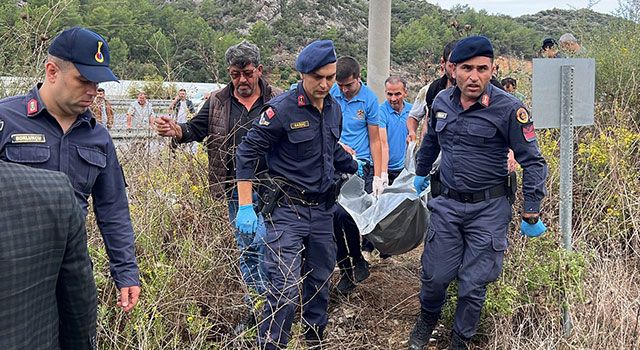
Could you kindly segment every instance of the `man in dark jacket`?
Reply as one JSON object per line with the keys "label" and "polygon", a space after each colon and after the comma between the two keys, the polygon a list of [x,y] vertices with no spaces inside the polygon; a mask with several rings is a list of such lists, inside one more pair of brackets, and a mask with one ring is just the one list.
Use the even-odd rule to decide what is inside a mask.
{"label": "man in dark jacket", "polygon": [[65,174],[6,162],[0,160],[0,239],[0,329],[0,349],[6,350],[21,349],[85,349],[95,349],[96,317],[96,290],[87,245],[83,212],[77,202],[71,185]]}
{"label": "man in dark jacket", "polygon": [[195,114],[195,109],[192,101],[189,99],[187,97],[186,89],[181,88],[176,96],[168,108],[169,112],[171,113],[178,123],[185,123],[189,114]]}
{"label": "man in dark jacket", "polygon": [[[195,117],[184,123],[177,123],[169,117],[156,118],[156,129],[160,136],[173,137],[175,142],[180,143],[205,140],[209,161],[209,184],[212,195],[218,199],[226,198],[228,202],[229,219],[233,225],[238,209],[238,199],[235,187],[235,151],[264,106],[270,99],[279,94],[281,90],[270,86],[262,77],[263,67],[260,63],[260,55],[258,47],[248,42],[244,41],[229,48],[225,56],[231,81],[226,87],[213,93]],[[246,234],[236,231],[235,236],[238,247],[241,253],[240,264],[243,279],[249,290],[261,294],[265,293],[264,274],[261,265],[264,248],[263,236],[265,232],[264,223],[261,217],[259,228],[253,234]],[[251,325],[255,320],[252,312],[236,331],[243,329],[243,324]]]}

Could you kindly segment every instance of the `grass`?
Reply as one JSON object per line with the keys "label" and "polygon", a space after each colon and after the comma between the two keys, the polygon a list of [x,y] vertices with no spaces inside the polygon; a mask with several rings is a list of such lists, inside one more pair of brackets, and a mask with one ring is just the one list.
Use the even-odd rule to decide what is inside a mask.
{"label": "grass", "polygon": [[[549,232],[541,238],[528,240],[520,237],[515,218],[503,274],[489,289],[485,310],[474,347],[480,349],[625,349],[638,347],[638,321],[640,286],[638,214],[638,130],[626,128],[627,143],[607,127],[598,126],[576,131],[580,136],[580,147],[598,147],[603,156],[600,162],[583,162],[589,152],[577,153],[574,208],[574,254],[562,251],[558,227],[557,152],[556,132],[540,132],[541,146],[550,165],[549,193],[543,205]],[[202,149],[194,156],[182,148],[174,155],[167,148],[151,151],[139,147],[121,150],[120,158],[127,176],[143,291],[140,303],[130,315],[115,309],[116,292],[108,273],[107,261],[99,234],[92,219],[89,226],[90,244],[99,292],[99,349],[253,349],[252,335],[235,336],[232,329],[245,312],[242,296],[245,292],[237,268],[237,253],[225,204],[212,200],[207,191],[207,161]],[[396,258],[395,265],[373,264],[371,277],[346,298],[332,293],[326,349],[400,349],[406,347],[406,339],[419,309],[420,257],[422,248]],[[431,349],[441,349],[447,346],[453,303],[449,303],[435,344]],[[574,328],[572,336],[564,337],[561,322],[561,305],[566,298],[570,304]],[[302,342],[294,336],[289,348],[302,349]],[[611,141],[597,143],[603,134]]]}
{"label": "grass", "polygon": [[[472,349],[639,349],[640,281],[640,138],[637,97],[640,86],[634,79],[639,53],[626,47],[636,43],[640,29],[635,27],[617,32],[615,41],[600,39],[584,43],[596,60],[597,82],[596,125],[577,128],[574,165],[573,253],[564,252],[559,231],[559,134],[557,130],[538,131],[539,145],[549,165],[548,194],[543,203],[543,218],[550,230],[540,239],[527,239],[520,236],[518,218],[514,216],[503,273],[497,282],[490,285],[483,315]],[[141,301],[130,315],[115,309],[116,293],[110,277],[102,242],[93,220],[89,220],[90,245],[99,293],[99,349],[253,349],[255,332],[235,336],[232,329],[245,312],[242,297],[245,291],[239,277],[236,249],[225,204],[212,200],[207,191],[207,160],[203,151],[193,155],[182,149],[174,155],[166,148],[151,151],[139,147],[120,150],[120,158],[127,176],[132,217],[137,238],[137,254],[143,281]],[[395,265],[373,264],[370,278],[359,285],[349,297],[341,297],[332,291],[326,349],[403,349],[419,309],[420,267],[421,247],[396,258]],[[517,76],[520,91],[530,96],[530,81],[526,64],[505,59],[501,64],[501,76]],[[455,297],[455,292],[446,307],[431,350],[447,348]],[[562,325],[562,305],[570,306],[574,332],[565,337]],[[303,349],[299,327],[295,327],[289,349]],[[622,62],[617,51],[633,57]],[[522,205],[519,198],[515,212]]]}

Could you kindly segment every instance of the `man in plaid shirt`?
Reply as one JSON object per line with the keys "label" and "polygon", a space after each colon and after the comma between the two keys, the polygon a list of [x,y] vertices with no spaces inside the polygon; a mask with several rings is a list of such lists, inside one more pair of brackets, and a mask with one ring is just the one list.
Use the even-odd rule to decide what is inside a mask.
{"label": "man in plaid shirt", "polygon": [[31,168],[21,165],[0,161],[0,282],[0,349],[6,350],[21,349],[94,349],[96,329],[96,291],[87,246],[83,213],[75,198],[74,192],[67,178],[63,173]]}

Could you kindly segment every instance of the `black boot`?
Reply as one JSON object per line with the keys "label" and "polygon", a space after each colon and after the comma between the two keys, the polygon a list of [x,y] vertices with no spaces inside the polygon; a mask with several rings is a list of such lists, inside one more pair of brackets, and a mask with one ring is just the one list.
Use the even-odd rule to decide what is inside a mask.
{"label": "black boot", "polygon": [[368,278],[370,274],[369,269],[369,265],[367,261],[363,258],[362,258],[354,262],[354,279],[356,283],[359,283],[363,281]]}
{"label": "black boot", "polygon": [[336,287],[338,292],[343,295],[347,295],[352,292],[355,288],[356,286],[353,280],[352,274],[353,272],[351,269],[341,270],[341,277]]}
{"label": "black boot", "polygon": [[451,339],[451,343],[450,350],[469,350],[468,345],[469,339],[464,338],[459,335],[454,331],[452,331]]}
{"label": "black boot", "polygon": [[415,326],[410,335],[409,342],[409,350],[422,350],[424,346],[428,344],[431,336],[439,318],[439,314],[434,314],[423,311],[422,310],[420,314],[417,318]]}

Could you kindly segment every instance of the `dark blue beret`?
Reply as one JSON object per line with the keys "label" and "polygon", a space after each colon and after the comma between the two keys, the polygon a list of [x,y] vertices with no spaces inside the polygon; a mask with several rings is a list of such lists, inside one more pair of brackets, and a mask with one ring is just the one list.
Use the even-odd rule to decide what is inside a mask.
{"label": "dark blue beret", "polygon": [[48,53],[66,61],[72,62],[82,76],[88,80],[94,82],[117,81],[118,79],[113,73],[109,67],[110,59],[109,47],[103,37],[96,33],[87,29],[80,27],[73,27],[62,32],[53,40],[48,50]]}
{"label": "dark blue beret", "polygon": [[301,73],[310,73],[321,67],[322,67],[330,63],[336,62],[336,55],[334,46],[332,40],[318,40],[311,43],[304,48],[298,56],[296,62],[295,69]]}
{"label": "dark blue beret", "polygon": [[453,63],[458,63],[463,62],[477,56],[482,56],[492,58],[494,57],[493,48],[489,39],[483,36],[471,36],[460,40],[451,53],[449,61]]}

